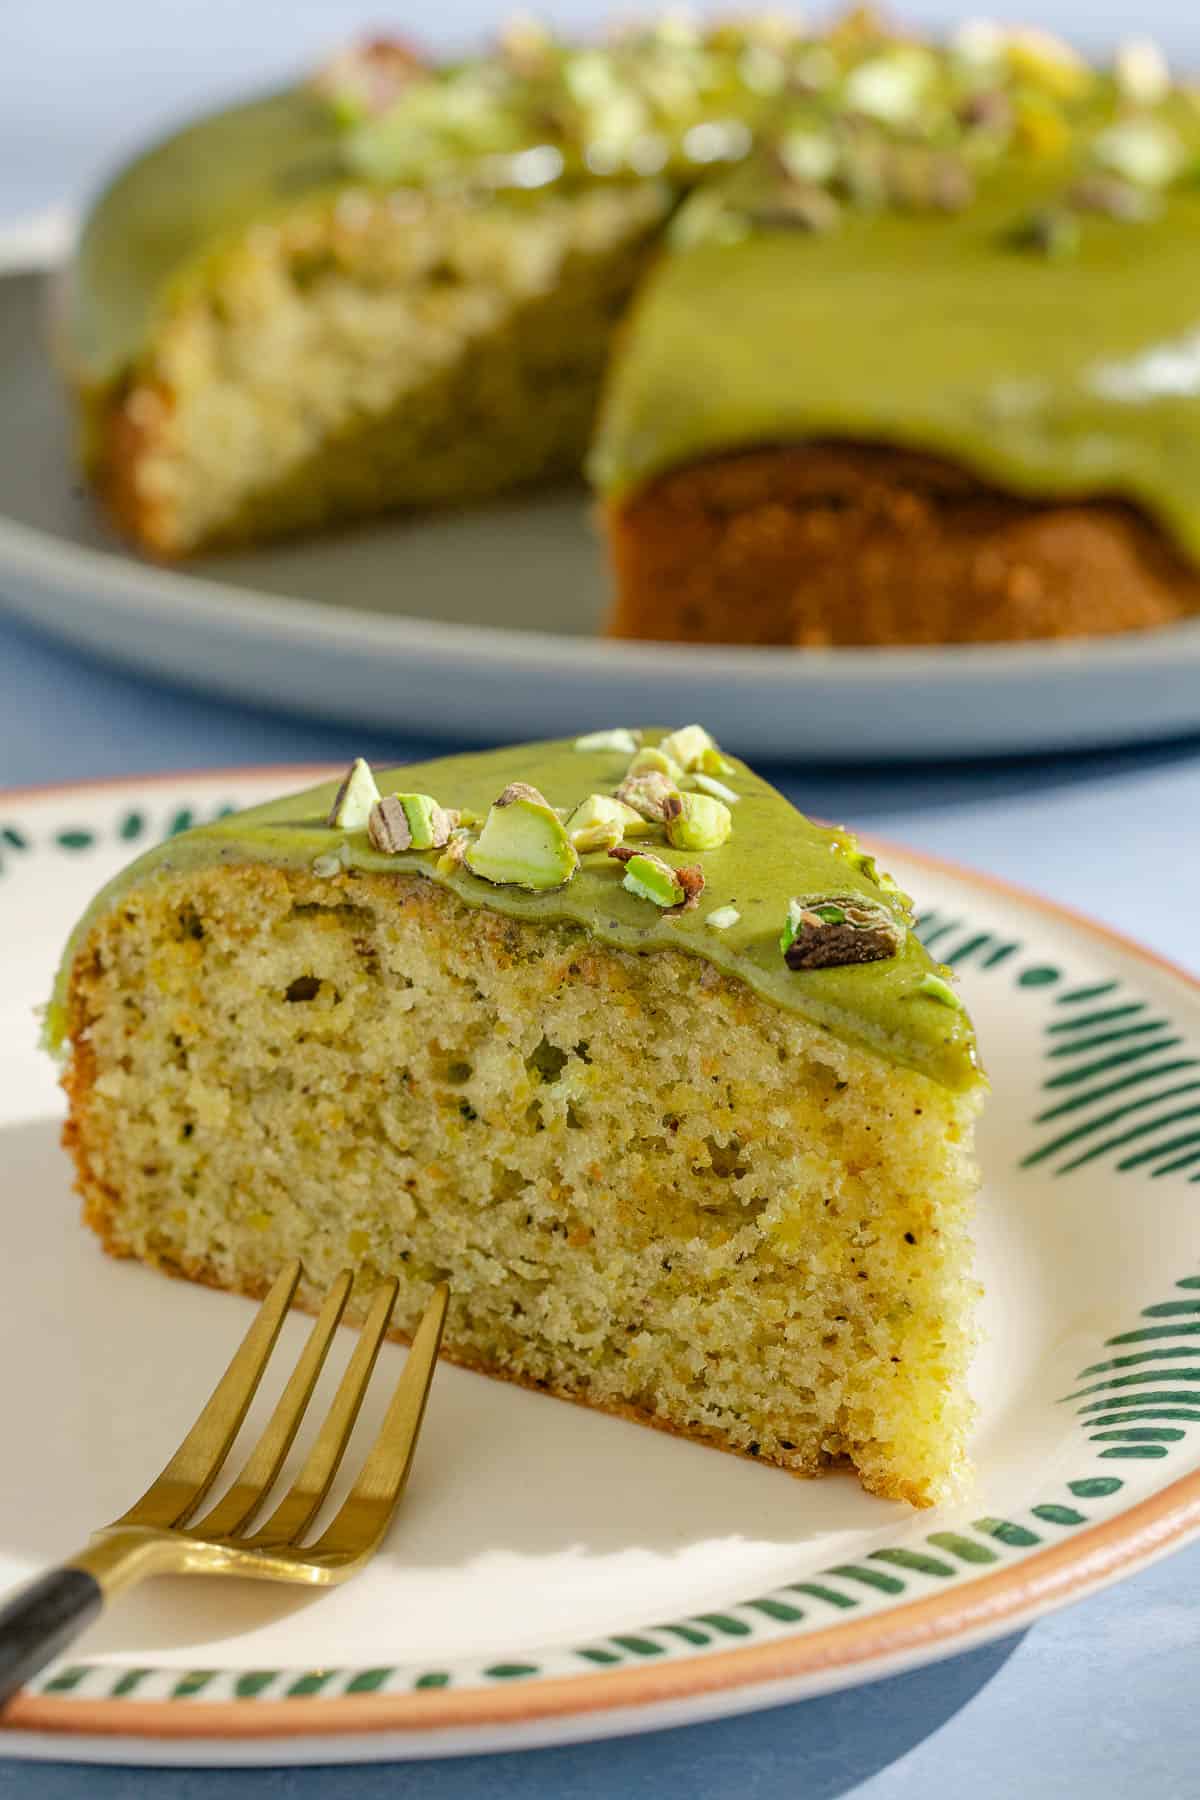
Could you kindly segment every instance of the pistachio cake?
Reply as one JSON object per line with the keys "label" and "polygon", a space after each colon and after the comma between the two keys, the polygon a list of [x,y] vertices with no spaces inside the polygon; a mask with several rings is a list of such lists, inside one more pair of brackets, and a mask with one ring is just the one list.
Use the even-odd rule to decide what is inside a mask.
{"label": "pistachio cake", "polygon": [[361,45],[295,87],[204,118],[141,156],[113,180],[87,216],[68,286],[62,341],[93,481],[119,525],[150,553],[168,557],[391,509],[468,501],[589,470],[611,546],[615,635],[716,642],[886,644],[1064,636],[1165,625],[1200,607],[1200,386],[1194,375],[1200,252],[1200,109],[1149,42],[1130,42],[1101,70],[1043,32],[971,25],[939,45],[888,28],[859,10],[821,33],[781,15],[701,26],[674,14],[597,44],[570,44],[519,20],[487,55],[435,66],[392,39]]}
{"label": "pistachio cake", "polygon": [[811,1476],[849,1462],[870,1491],[925,1506],[953,1492],[966,1468],[976,1284],[971,1273],[972,1133],[983,1090],[971,1025],[954,988],[914,936],[910,903],[845,829],[818,827],[696,726],[669,733],[616,730],[376,772],[358,761],[345,778],[186,832],[139,859],[100,894],[70,940],[47,1023],[71,1105],[65,1131],[88,1221],[110,1253],[255,1296],[291,1257],[304,1259],[303,1303],[313,1306],[343,1266],[357,1274],[349,1317],[360,1319],[381,1280],[399,1280],[396,1335],[410,1332],[435,1281],[451,1283],[446,1355],[479,1369]]}

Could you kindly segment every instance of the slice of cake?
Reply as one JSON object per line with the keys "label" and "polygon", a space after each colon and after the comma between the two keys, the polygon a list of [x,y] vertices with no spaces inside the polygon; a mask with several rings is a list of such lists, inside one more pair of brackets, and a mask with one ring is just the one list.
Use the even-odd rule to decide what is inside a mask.
{"label": "slice of cake", "polygon": [[619,730],[375,772],[358,762],[346,778],[185,833],[138,860],[99,896],[71,939],[48,1022],[51,1042],[66,1053],[67,1132],[87,1220],[110,1252],[229,1289],[259,1295],[288,1258],[303,1258],[307,1303],[346,1265],[358,1274],[349,1316],[359,1319],[381,1279],[399,1278],[398,1336],[412,1328],[434,1282],[448,1280],[454,1293],[444,1347],[453,1360],[810,1475],[849,1460],[869,1490],[925,1506],[950,1492],[965,1468],[976,1285],[971,1275],[972,1130],[983,1092],[971,1025],[953,988],[913,935],[909,902],[846,831],[816,826],[695,726],[666,735]]}

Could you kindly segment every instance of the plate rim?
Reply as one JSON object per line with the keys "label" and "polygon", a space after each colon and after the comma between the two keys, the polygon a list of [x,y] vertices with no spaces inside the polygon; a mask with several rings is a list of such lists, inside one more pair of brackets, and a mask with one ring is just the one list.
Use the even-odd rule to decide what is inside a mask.
{"label": "plate rim", "polygon": [[[769,645],[711,645],[609,638],[441,621],[416,615],[377,613],[258,589],[168,563],[142,560],[118,544],[102,549],[75,543],[0,513],[0,572],[62,592],[83,582],[103,593],[105,603],[130,619],[159,618],[164,603],[190,627],[220,623],[223,637],[236,641],[251,636],[283,641],[297,623],[311,640],[344,647],[349,637],[360,649],[403,650],[409,657],[441,665],[469,653],[520,672],[574,673],[580,666],[580,643],[587,644],[589,668],[614,675],[672,670],[737,679],[746,675],[786,693],[801,670],[819,678],[890,685],[896,676],[953,683],[965,675],[1058,681],[1067,673],[1087,675],[1094,663],[1109,672],[1173,662],[1181,649],[1200,654],[1200,616],[1151,630],[1014,643],[919,646],[809,647]],[[2,606],[36,620],[37,609],[6,584]]]}
{"label": "plate rim", "polygon": [[[834,1689],[949,1656],[1034,1621],[1055,1606],[1085,1597],[1200,1535],[1200,1468],[1175,1478],[1126,1509],[989,1573],[876,1613],[830,1624],[814,1631],[659,1664],[566,1676],[545,1676],[528,1685],[263,1699],[190,1702],[181,1698],[141,1699],[21,1692],[0,1716],[0,1754],[39,1733],[55,1740],[242,1742],[289,1738],[371,1738],[390,1733],[408,1739],[448,1730],[469,1733],[580,1718],[597,1723],[616,1713],[645,1711],[715,1695],[746,1695],[746,1709],[792,1698],[788,1690],[806,1679]],[[870,831],[872,842],[910,862],[1021,904],[1168,974],[1200,996],[1200,976],[1090,916],[1000,877],[898,844]],[[245,765],[88,778],[0,790],[0,803],[53,800],[74,793],[229,780],[279,780],[326,774],[338,765],[315,763]]]}

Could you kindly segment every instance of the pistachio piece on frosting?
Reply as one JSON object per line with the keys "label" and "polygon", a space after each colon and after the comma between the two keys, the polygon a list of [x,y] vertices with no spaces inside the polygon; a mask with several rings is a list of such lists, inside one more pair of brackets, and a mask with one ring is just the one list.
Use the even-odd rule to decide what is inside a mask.
{"label": "pistachio piece on frosting", "polygon": [[399,796],[393,794],[379,799],[371,809],[367,829],[370,844],[379,853],[387,855],[398,854],[412,846],[412,834],[406,813]]}
{"label": "pistachio piece on frosting", "polygon": [[464,852],[465,865],[477,876],[494,884],[517,886],[534,892],[556,888],[570,880],[578,868],[578,856],[561,818],[537,788],[518,781],[508,785],[492,804],[479,836]]}
{"label": "pistachio piece on frosting", "polygon": [[709,795],[729,806],[736,805],[741,797],[725,783],[713,776],[703,772],[695,772],[685,778],[688,788]]}
{"label": "pistachio piece on frosting", "polygon": [[852,965],[882,960],[895,956],[903,944],[904,930],[886,907],[858,895],[837,894],[792,899],[780,943],[788,968],[797,971]]}
{"label": "pistachio piece on frosting", "polygon": [[700,792],[686,792],[681,795],[681,811],[666,823],[667,839],[674,848],[694,850],[716,849],[729,838],[733,821],[729,808],[719,799]]}
{"label": "pistachio piece on frosting", "polygon": [[616,790],[615,798],[627,805],[646,821],[664,825],[682,812],[682,799],[677,785],[662,773],[652,770],[641,774],[627,775]]}
{"label": "pistachio piece on frosting", "polygon": [[373,848],[383,854],[396,854],[409,849],[420,851],[445,847],[452,829],[459,823],[458,815],[443,808],[430,796],[418,793],[394,793],[379,799],[371,809],[368,822],[368,836]]}
{"label": "pistachio piece on frosting", "polygon": [[1167,98],[1171,84],[1170,68],[1163,51],[1155,40],[1143,36],[1126,40],[1117,47],[1113,66],[1115,78],[1123,98],[1135,106],[1155,106]]}
{"label": "pistachio piece on frosting", "polygon": [[622,846],[609,850],[609,855],[623,864],[625,869],[622,885],[636,896],[647,900],[669,913],[683,912],[695,906],[704,887],[703,872],[695,865],[675,868],[652,852],[635,850],[631,847]]}
{"label": "pistachio piece on frosting", "polygon": [[964,1001],[949,981],[939,974],[927,971],[921,976],[914,989],[914,995],[926,997],[955,1011],[965,1011]]}
{"label": "pistachio piece on frosting", "polygon": [[714,745],[703,751],[696,766],[703,773],[710,776],[727,776],[736,773],[735,765]]}
{"label": "pistachio piece on frosting", "polygon": [[626,773],[630,776],[654,772],[661,773],[678,786],[681,781],[684,772],[680,764],[676,761],[659,746],[645,746],[637,751],[630,763]]}
{"label": "pistachio piece on frosting", "polygon": [[609,850],[622,843],[625,837],[645,835],[652,829],[649,823],[630,807],[613,796],[592,793],[569,816],[566,822],[567,835],[578,852]]}
{"label": "pistachio piece on frosting", "polygon": [[717,752],[716,742],[708,731],[697,723],[675,730],[660,740],[657,749],[687,772],[703,766],[702,760],[707,753]]}
{"label": "pistachio piece on frosting", "polygon": [[632,756],[638,749],[641,733],[625,728],[615,728],[586,734],[574,741],[574,750],[582,752],[612,751]]}
{"label": "pistachio piece on frosting", "polygon": [[372,808],[381,798],[371,767],[361,756],[353,762],[338,790],[326,822],[329,827],[344,830],[360,830],[366,828]]}

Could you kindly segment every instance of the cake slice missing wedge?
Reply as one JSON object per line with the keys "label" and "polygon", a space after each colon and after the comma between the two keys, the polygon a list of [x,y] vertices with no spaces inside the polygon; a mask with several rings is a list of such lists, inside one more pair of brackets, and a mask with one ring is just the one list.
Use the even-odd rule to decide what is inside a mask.
{"label": "cake slice missing wedge", "polygon": [[71,940],[50,1018],[50,1039],[67,1050],[68,1143],[89,1221],[109,1251],[226,1288],[258,1295],[288,1258],[303,1257],[310,1303],[343,1266],[355,1268],[354,1318],[383,1279],[398,1280],[397,1335],[405,1336],[438,1279],[453,1287],[446,1354],[469,1365],[811,1475],[849,1459],[870,1491],[926,1505],[950,1493],[965,1469],[975,1285],[970,1269],[971,1135],[982,1092],[969,1019],[912,932],[908,904],[846,832],[820,829],[696,728],[512,748],[346,779],[186,833],[143,858],[100,895]]}

